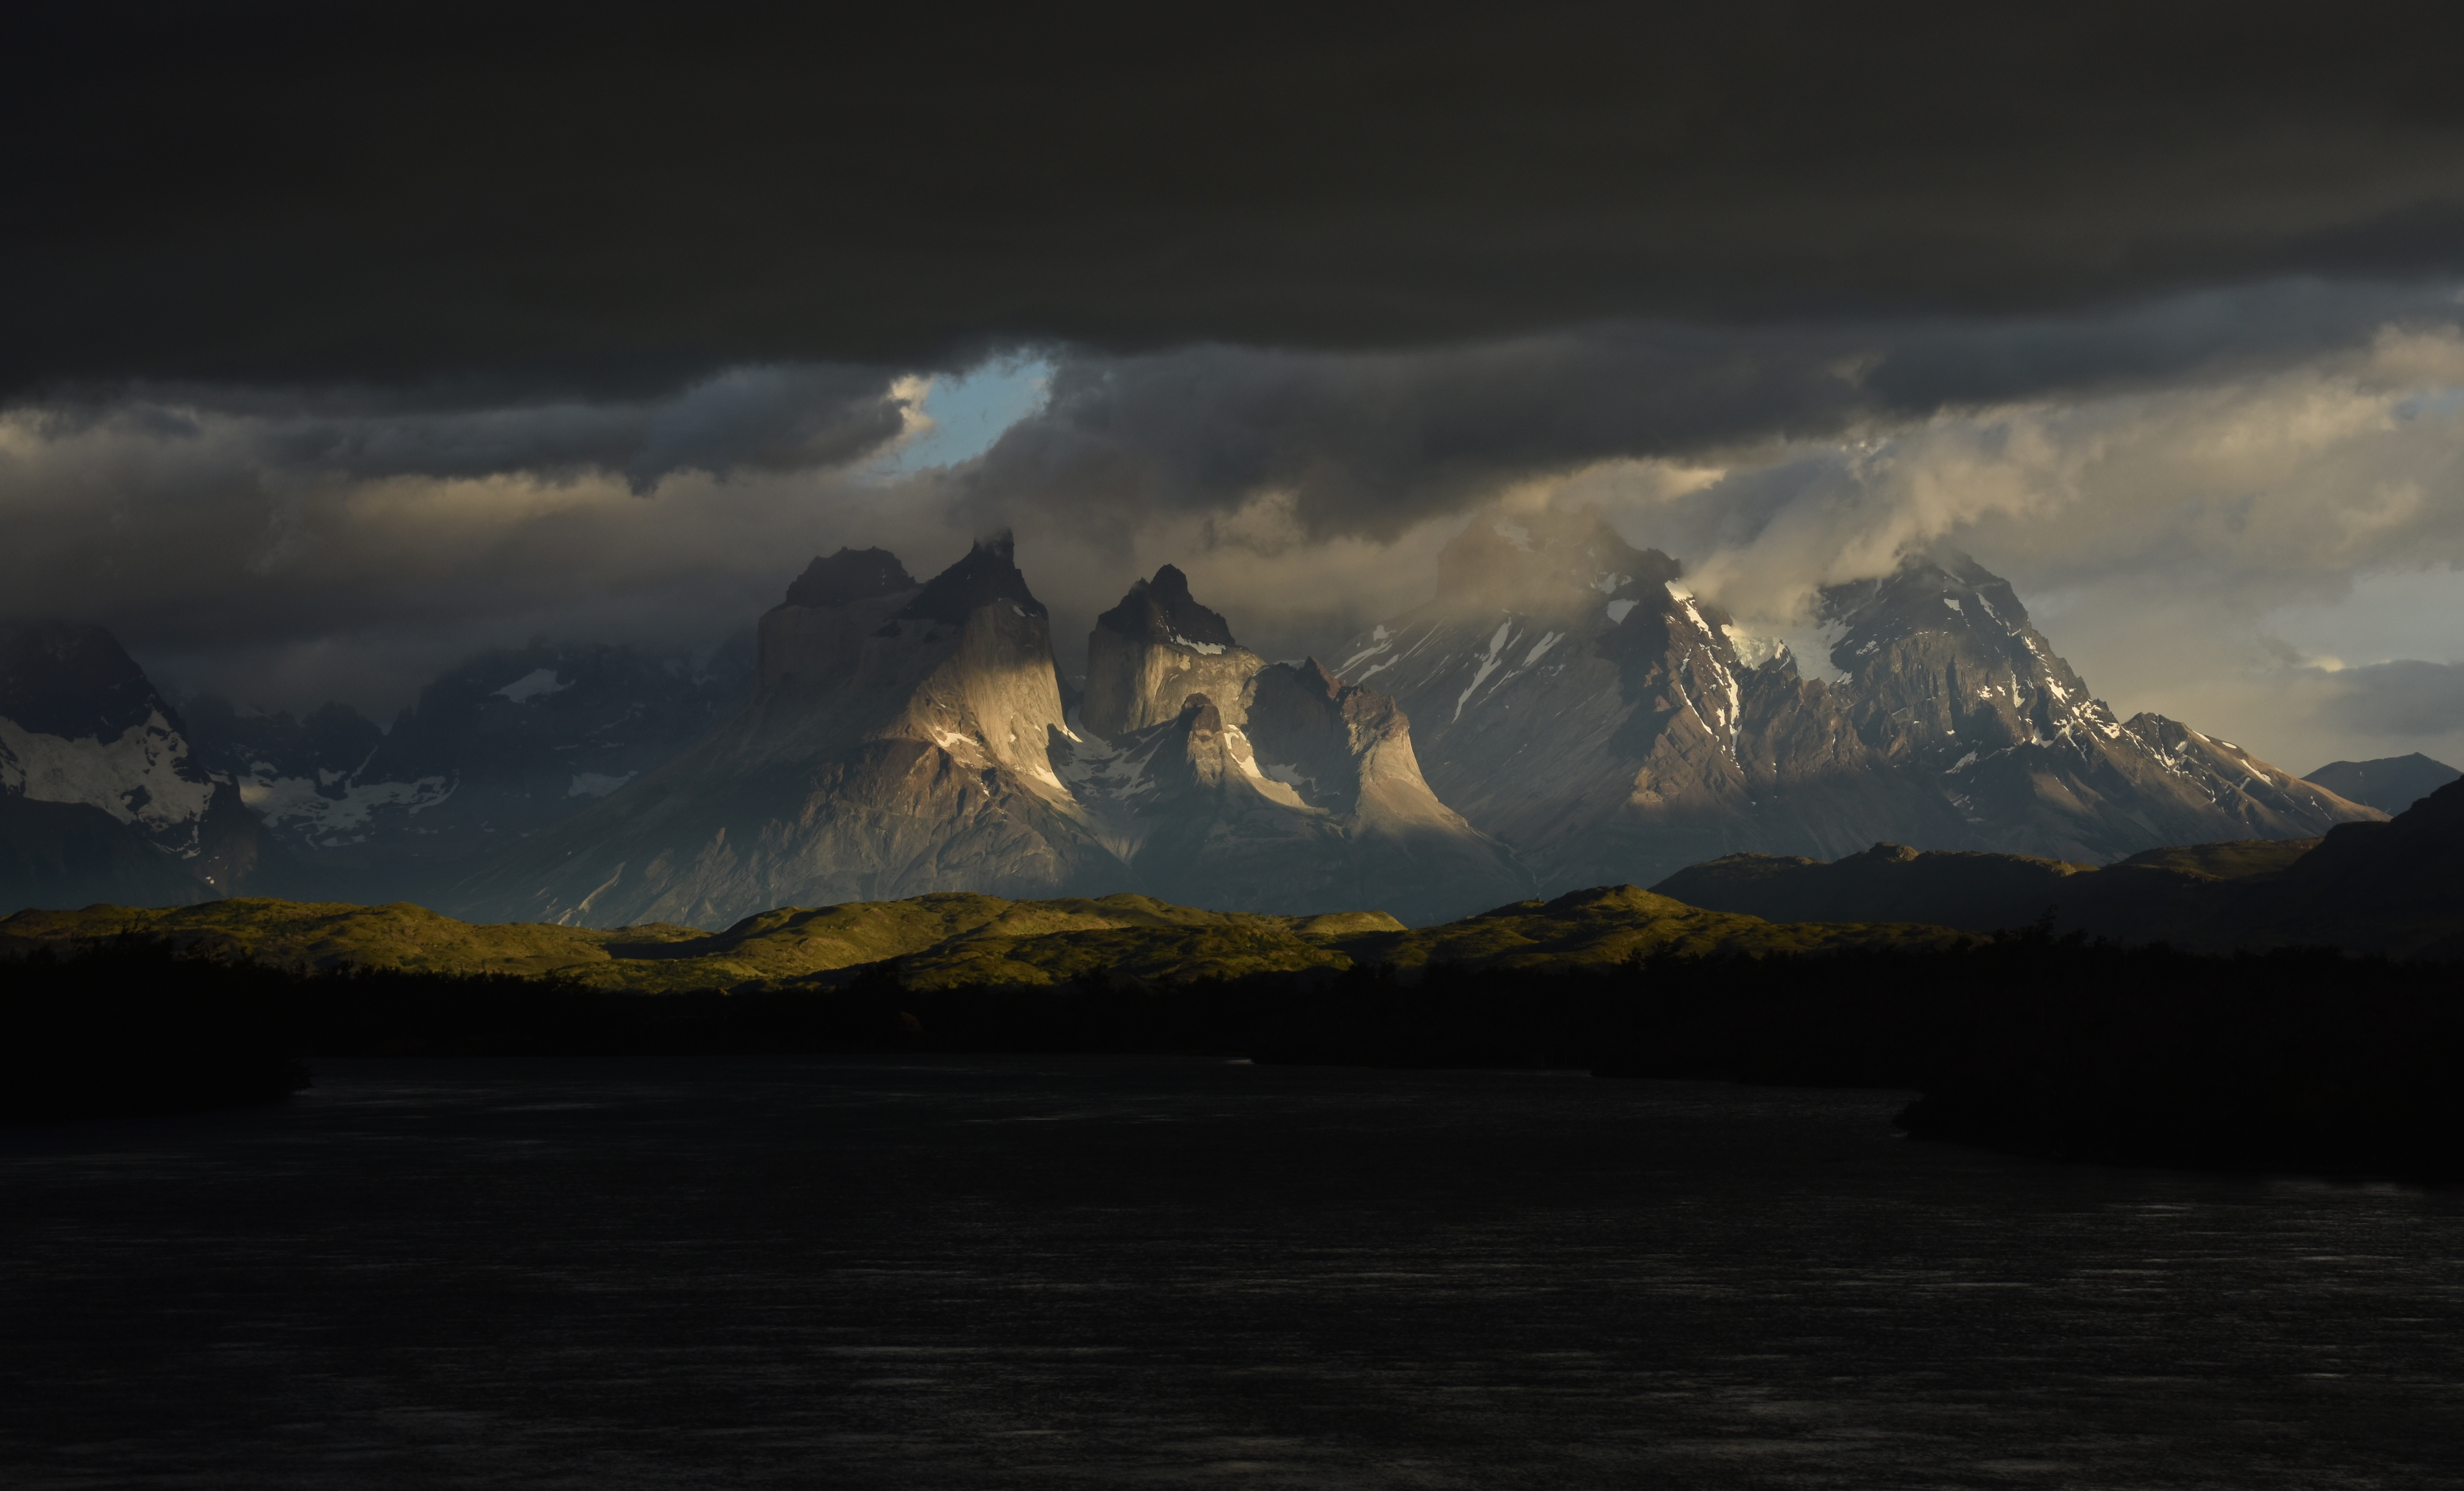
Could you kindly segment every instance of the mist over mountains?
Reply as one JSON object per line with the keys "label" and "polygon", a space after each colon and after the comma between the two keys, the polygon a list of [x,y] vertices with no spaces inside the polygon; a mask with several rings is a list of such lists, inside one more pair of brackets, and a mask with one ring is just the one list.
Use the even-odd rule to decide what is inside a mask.
{"label": "mist over mountains", "polygon": [[298,717],[249,713],[208,696],[176,711],[98,627],[12,625],[0,757],[15,906],[178,902],[249,890],[316,899],[412,900],[472,920],[721,927],[766,909],[966,890],[1019,899],[1139,891],[1181,904],[1277,914],[1378,909],[1419,926],[1583,886],[1654,883],[1688,866],[1742,851],[1834,860],[1878,842],[2101,864],[2162,845],[2229,840],[2302,840],[2387,814],[2158,713],[2118,718],[2038,634],[2011,586],[1960,553],[1916,553],[1885,578],[1824,591],[1817,605],[1830,666],[1809,678],[1785,642],[1750,634],[1686,585],[1680,559],[1629,544],[1595,513],[1480,515],[1439,554],[1433,599],[1317,657],[1265,660],[1168,564],[1095,620],[1083,682],[1063,678],[1048,618],[1004,533],[923,582],[880,548],[816,557],[743,646],[705,658],[620,647],[541,644],[477,654],[429,686],[388,730],[336,705]]}

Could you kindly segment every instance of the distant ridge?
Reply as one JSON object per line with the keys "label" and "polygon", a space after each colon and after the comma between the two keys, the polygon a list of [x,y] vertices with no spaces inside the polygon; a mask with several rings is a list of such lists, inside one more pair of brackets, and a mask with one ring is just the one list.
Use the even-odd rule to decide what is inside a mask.
{"label": "distant ridge", "polygon": [[2363,761],[2338,760],[2307,774],[2305,778],[2352,801],[2361,802],[2391,815],[2401,813],[2464,773],[2419,753]]}
{"label": "distant ridge", "polygon": [[1773,918],[1927,922],[1983,933],[2049,920],[2056,930],[2135,943],[2161,941],[2200,953],[2288,947],[2333,947],[2353,954],[2438,960],[2464,959],[2464,778],[2439,788],[2389,821],[2345,822],[2316,840],[2240,841],[2152,848],[2102,868],[2021,856],[1918,851],[1887,844],[1833,862],[1745,852],[1691,866],[1658,883],[1656,892],[1709,908]]}

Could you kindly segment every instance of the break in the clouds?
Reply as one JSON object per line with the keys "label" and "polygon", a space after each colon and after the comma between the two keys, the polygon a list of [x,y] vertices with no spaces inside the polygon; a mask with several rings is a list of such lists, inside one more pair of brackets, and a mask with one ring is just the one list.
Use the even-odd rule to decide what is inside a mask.
{"label": "break in the clouds", "polygon": [[363,479],[396,476],[473,477],[521,472],[552,477],[610,471],[645,493],[675,471],[791,471],[842,466],[884,448],[909,431],[919,393],[878,368],[808,366],[738,366],[655,397],[623,400],[567,399],[496,403],[432,390],[266,389],[209,385],[110,389],[24,406],[19,412],[36,434],[78,435],[98,427],[166,442],[192,441],[208,462],[239,447],[259,469]]}

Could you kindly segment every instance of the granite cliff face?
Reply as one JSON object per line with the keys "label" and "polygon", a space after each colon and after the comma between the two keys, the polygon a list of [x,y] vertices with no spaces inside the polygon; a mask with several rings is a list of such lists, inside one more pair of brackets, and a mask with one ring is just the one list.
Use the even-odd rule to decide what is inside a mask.
{"label": "granite cliff face", "polygon": [[1237,644],[1223,617],[1195,601],[1182,572],[1168,563],[1151,580],[1136,581],[1119,604],[1099,616],[1089,640],[1089,665],[1082,713],[1089,727],[1109,738],[1177,719],[1183,700],[1193,694],[1206,694],[1235,728],[1243,721],[1245,686],[1265,661]]}
{"label": "granite cliff face", "polygon": [[1820,608],[1842,682],[1804,678],[1786,647],[1738,633],[1730,617],[1690,593],[1669,556],[1632,548],[1595,515],[1478,519],[1441,555],[1438,599],[1356,639],[1344,649],[1341,676],[1389,690],[1412,716],[1428,778],[1441,799],[1516,849],[1549,889],[1623,881],[1650,883],[1686,865],[1743,850],[1834,859],[1879,841],[2102,862],[2159,844],[2258,837],[2314,837],[2337,822],[2379,816],[2160,715],[2117,721],[2032,627],[2009,586],[1961,557],[1911,559],[1889,578],[1825,593]]}
{"label": "granite cliff face", "polygon": [[1154,895],[1233,910],[1281,912],[1334,907],[1375,908],[1419,925],[1486,909],[1529,894],[1530,878],[1509,852],[1443,804],[1421,777],[1406,714],[1385,694],[1338,681],[1313,660],[1271,666],[1238,645],[1223,618],[1193,601],[1181,573],[1168,565],[1100,619],[1091,637],[1083,735],[1055,760],[1107,839]]}
{"label": "granite cliff face", "polygon": [[146,905],[184,904],[250,889],[277,891],[291,885],[283,856],[242,802],[237,783],[198,760],[183,719],[109,633],[97,626],[55,621],[0,623],[0,903],[9,909],[75,907],[101,901]]}
{"label": "granite cliff face", "polygon": [[1010,898],[1135,891],[1224,910],[1293,913],[1372,907],[1413,920],[1435,920],[1528,895],[1530,883],[1509,854],[1440,803],[1420,778],[1403,713],[1376,692],[1344,686],[1314,664],[1266,666],[1169,569],[1138,586],[1098,625],[1085,713],[1065,715],[1046,620],[1001,536],[922,586],[880,551],[845,551],[814,563],[760,624],[758,685],[749,707],[696,746],[563,825],[517,847],[467,885],[452,903],[461,915],[605,926],[653,919],[716,927],[766,909],[964,890]]}
{"label": "granite cliff face", "polygon": [[1049,763],[1054,736],[1066,733],[1045,607],[1031,596],[1005,534],[983,541],[934,581],[917,587],[899,566],[843,551],[798,581],[793,601],[764,615],[759,629],[759,684],[748,706],[691,749],[567,822],[518,846],[463,887],[454,903],[463,915],[605,926],[658,920],[716,927],[770,907],[876,900],[960,888],[1007,897],[1099,894],[1128,888],[1124,866],[1097,838]]}

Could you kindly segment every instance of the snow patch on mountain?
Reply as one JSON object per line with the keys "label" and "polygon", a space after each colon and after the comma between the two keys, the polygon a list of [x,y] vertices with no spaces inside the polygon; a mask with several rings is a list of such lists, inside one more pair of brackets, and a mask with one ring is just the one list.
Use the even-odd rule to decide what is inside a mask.
{"label": "snow patch on mountain", "polygon": [[[271,764],[261,762],[238,783],[242,802],[271,825],[319,847],[337,847],[362,842],[378,809],[396,805],[412,814],[442,802],[452,795],[453,783],[442,775],[416,779],[348,783],[336,794],[334,782],[316,778],[276,776]],[[319,778],[332,778],[335,774],[319,773]]]}
{"label": "snow patch on mountain", "polygon": [[186,777],[180,768],[187,764],[189,746],[158,710],[109,742],[89,736],[74,739],[28,731],[11,720],[0,717],[0,786],[34,800],[93,805],[123,823],[162,830],[191,824],[203,817],[212,798],[213,781]]}
{"label": "snow patch on mountain", "polygon": [[557,669],[550,668],[540,668],[495,691],[495,694],[517,704],[536,698],[553,694],[573,687],[571,682],[561,681]]}
{"label": "snow patch on mountain", "polygon": [[1473,695],[1500,665],[1500,653],[1511,637],[1514,624],[1510,618],[1500,624],[1485,651],[1478,660],[1478,668],[1472,680],[1458,697],[1453,718],[1460,719],[1463,709]]}

